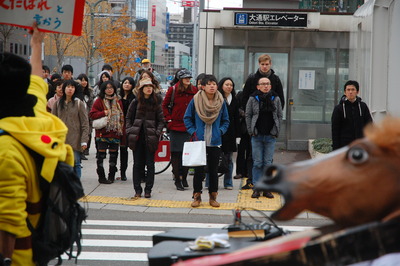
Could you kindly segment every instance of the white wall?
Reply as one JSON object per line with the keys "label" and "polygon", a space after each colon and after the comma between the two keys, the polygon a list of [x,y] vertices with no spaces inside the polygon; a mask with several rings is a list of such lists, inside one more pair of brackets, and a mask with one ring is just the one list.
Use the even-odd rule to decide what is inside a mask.
{"label": "white wall", "polygon": [[352,33],[350,39],[350,79],[354,79],[360,81],[360,94],[363,99],[369,106],[375,121],[379,121],[388,114],[396,116],[400,116],[400,106],[397,101],[400,99],[400,92],[397,79],[400,73],[400,68],[399,64],[400,56],[400,33],[399,29],[400,21],[400,5],[399,1],[387,0],[370,0],[359,9],[354,15],[355,16],[352,23]]}

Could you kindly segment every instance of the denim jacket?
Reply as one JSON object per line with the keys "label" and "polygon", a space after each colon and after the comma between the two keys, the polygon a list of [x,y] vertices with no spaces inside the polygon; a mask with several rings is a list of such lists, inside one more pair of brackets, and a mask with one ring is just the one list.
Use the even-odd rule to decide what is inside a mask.
{"label": "denim jacket", "polygon": [[[197,140],[204,140],[205,127],[206,125],[200,118],[195,110],[194,100],[192,99],[187,108],[184,117],[184,123],[188,133],[192,135],[196,133]],[[212,134],[210,146],[220,146],[222,143],[222,136],[227,130],[229,126],[229,117],[227,107],[224,101],[221,109],[217,118],[212,125]]]}

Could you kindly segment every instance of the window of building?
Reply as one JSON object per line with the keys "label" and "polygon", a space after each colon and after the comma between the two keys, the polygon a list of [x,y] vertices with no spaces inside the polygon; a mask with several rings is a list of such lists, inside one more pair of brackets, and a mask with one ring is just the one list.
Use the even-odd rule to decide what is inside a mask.
{"label": "window of building", "polygon": [[235,84],[235,88],[237,91],[242,89],[243,82],[244,64],[243,65],[245,53],[244,48],[230,48],[222,47],[217,50],[217,56],[214,57],[214,69],[217,70],[215,74],[218,80],[222,79],[224,77],[231,77]]}
{"label": "window of building", "polygon": [[[339,81],[338,87],[343,86],[348,76],[348,61],[343,60],[339,67],[339,74],[336,70],[336,49],[332,48],[309,49],[307,48],[298,48],[294,50],[292,70],[293,82],[292,98],[297,104],[296,108],[292,110],[292,120],[306,122],[331,123],[331,115],[336,102],[335,93],[337,94],[337,89],[335,84],[336,76],[338,73]],[[344,58],[348,57],[348,50],[340,50],[340,57]],[[310,84],[304,84],[306,79],[313,82]]]}

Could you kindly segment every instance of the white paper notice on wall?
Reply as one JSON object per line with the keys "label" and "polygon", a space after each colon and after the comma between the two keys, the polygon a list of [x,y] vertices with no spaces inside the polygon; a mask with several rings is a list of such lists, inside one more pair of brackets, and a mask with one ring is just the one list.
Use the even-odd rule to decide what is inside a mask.
{"label": "white paper notice on wall", "polygon": [[314,90],[315,88],[315,70],[299,70],[299,89],[308,90]]}

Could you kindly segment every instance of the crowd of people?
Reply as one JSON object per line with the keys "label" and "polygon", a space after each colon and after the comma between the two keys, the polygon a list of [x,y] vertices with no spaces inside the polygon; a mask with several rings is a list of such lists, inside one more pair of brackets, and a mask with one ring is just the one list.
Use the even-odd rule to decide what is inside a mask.
{"label": "crowd of people", "polygon": [[[64,65],[61,70],[61,75],[48,75],[48,68],[43,66],[43,77],[49,84],[47,110],[60,118],[70,128],[66,142],[73,147],[75,158],[75,167],[77,174],[81,175],[81,160],[87,160],[93,129],[93,121],[106,118],[106,124],[100,128],[95,128],[96,157],[98,182],[102,184],[112,184],[117,179],[127,181],[126,171],[128,167],[128,159],[129,149],[133,151],[133,184],[136,198],[143,197],[150,198],[154,183],[155,167],[154,158],[163,128],[167,128],[170,138],[171,161],[174,186],[179,192],[189,188],[188,175],[193,170],[193,207],[200,206],[203,186],[208,189],[211,206],[218,207],[218,163],[222,155],[228,163],[228,170],[223,177],[223,187],[227,190],[233,190],[233,179],[246,178],[246,182],[240,189],[254,189],[254,185],[260,178],[265,167],[272,164],[276,141],[279,135],[285,102],[282,83],[272,68],[272,58],[267,54],[261,54],[258,59],[258,68],[256,72],[249,75],[241,91],[237,95],[232,77],[225,77],[218,81],[215,76],[203,73],[197,75],[194,86],[192,72],[186,69],[178,69],[165,96],[161,96],[160,75],[152,68],[149,59],[143,59],[141,68],[134,77],[126,77],[120,82],[114,79],[112,67],[108,64],[104,65],[98,76],[98,80],[93,90],[89,85],[87,75],[81,74],[74,81],[72,65]],[[368,108],[357,95],[359,89],[357,81],[349,81],[345,86],[344,95],[339,105],[334,110],[332,118],[332,134],[335,149],[347,144],[352,140],[362,136],[362,128],[372,120]],[[183,167],[182,160],[184,143],[193,140],[202,140],[206,141],[207,167]],[[262,196],[269,198],[275,197],[270,191],[254,191],[250,197],[255,198]],[[234,162],[233,152],[237,152],[236,161],[236,172],[233,176]],[[104,161],[107,157],[108,149],[108,176],[104,166]],[[354,134],[351,126],[354,122],[357,126]],[[357,114],[354,110],[359,110],[359,116],[352,118]],[[145,183],[144,190],[141,183]],[[117,178],[118,168],[120,173]]]}
{"label": "crowd of people", "polygon": [[[271,68],[272,60],[268,55],[262,55],[259,59],[260,69],[248,78],[241,95],[236,95],[235,86],[232,77],[224,77],[218,82],[215,76],[203,73],[197,76],[195,86],[191,82],[193,78],[191,71],[184,69],[178,70],[165,96],[161,97],[160,76],[152,67],[149,59],[143,59],[141,68],[134,77],[126,77],[120,82],[114,79],[112,67],[108,64],[103,65],[94,88],[89,87],[88,77],[82,73],[75,80],[72,65],[63,65],[60,75],[54,74],[50,76],[48,67],[43,66],[43,78],[49,85],[47,110],[60,118],[69,128],[66,143],[73,147],[76,173],[81,176],[81,160],[87,160],[93,129],[95,130],[96,160],[98,182],[102,184],[112,184],[117,179],[127,181],[126,171],[128,167],[128,148],[133,151],[133,185],[136,199],[143,196],[150,199],[154,183],[155,167],[154,157],[163,128],[167,128],[170,138],[171,161],[174,184],[178,191],[183,191],[189,187],[188,179],[189,169],[181,164],[184,143],[191,140],[204,140],[206,144],[207,167],[193,167],[193,198],[192,207],[200,206],[203,186],[208,189],[210,206],[220,207],[217,201],[218,189],[218,164],[221,154],[226,158],[229,170],[224,174],[223,185],[226,190],[233,190],[233,179],[247,178],[247,183],[241,189],[251,189],[260,176],[264,166],[272,163],[275,142],[279,132],[284,102],[282,84]],[[103,127],[93,127],[94,120],[106,119]],[[236,163],[236,173],[233,177],[233,152],[238,152]],[[108,176],[104,163],[108,151]],[[266,190],[264,197],[273,198],[272,194]],[[253,191],[252,198],[260,197],[260,193]],[[237,138],[241,138],[238,150]],[[119,167],[120,177],[116,177]],[[141,182],[145,184],[143,190]]]}

